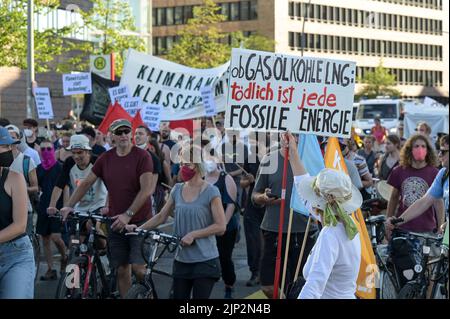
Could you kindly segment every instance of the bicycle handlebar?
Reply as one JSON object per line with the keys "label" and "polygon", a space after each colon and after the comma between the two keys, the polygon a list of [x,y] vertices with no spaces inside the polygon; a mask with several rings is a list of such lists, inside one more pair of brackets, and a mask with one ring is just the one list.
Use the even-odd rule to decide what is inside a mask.
{"label": "bicycle handlebar", "polygon": [[404,222],[404,219],[402,218],[397,218],[395,217],[390,220],[390,221],[392,225],[394,225]]}
{"label": "bicycle handlebar", "polygon": [[413,235],[411,236],[422,238],[428,240],[434,241],[437,242],[442,241],[443,237],[443,235],[435,235],[427,234],[412,232],[408,232],[408,234]]}
{"label": "bicycle handlebar", "polygon": [[[67,218],[68,219],[72,219],[89,218],[97,221],[98,222],[104,223],[112,221],[112,218],[110,217],[105,216],[97,214],[98,210],[94,211],[96,212],[79,212],[75,211],[71,213],[70,214]],[[49,217],[54,218],[62,219],[63,216],[60,214],[56,214],[54,215],[49,215]]]}
{"label": "bicycle handlebar", "polygon": [[168,243],[178,244],[180,242],[181,238],[177,236],[175,236],[161,232],[153,230],[146,230],[137,228],[134,232],[130,232],[125,234],[127,236],[150,236],[153,240]]}

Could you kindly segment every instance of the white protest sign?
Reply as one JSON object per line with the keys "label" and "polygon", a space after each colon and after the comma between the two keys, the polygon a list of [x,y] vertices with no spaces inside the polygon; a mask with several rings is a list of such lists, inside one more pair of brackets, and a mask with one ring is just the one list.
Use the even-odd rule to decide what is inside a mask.
{"label": "white protest sign", "polygon": [[110,54],[108,55],[90,55],[90,70],[92,73],[96,73],[104,78],[112,80],[111,79],[111,67],[112,65],[111,60],[111,56]]}
{"label": "white protest sign", "polygon": [[91,94],[92,90],[91,73],[77,73],[75,74],[63,74],[63,95],[87,94]]}
{"label": "white protest sign", "polygon": [[326,136],[349,137],[351,132],[352,122],[352,114],[356,64],[355,62],[318,58],[294,56],[265,52],[240,49],[233,49],[230,70],[230,85],[225,120],[225,128],[238,130],[247,129],[258,131],[284,131],[289,130],[294,133],[302,133]]}
{"label": "white protest sign", "polygon": [[113,87],[108,89],[111,101],[112,105],[113,104],[117,101],[120,105],[123,99],[126,99],[130,97],[128,85],[123,85],[121,86]]}
{"label": "white protest sign", "polygon": [[138,111],[142,108],[141,103],[141,101],[139,97],[135,97],[137,98],[130,98],[122,99],[121,102],[121,106],[127,111],[130,116],[134,117]]}
{"label": "white protest sign", "polygon": [[37,110],[39,120],[40,119],[53,119],[54,116],[53,111],[50,95],[49,88],[39,87],[38,87],[34,89],[34,94]]}
{"label": "white protest sign", "polygon": [[161,107],[157,105],[147,104],[143,106],[141,113],[142,118],[143,122],[147,125],[150,130],[155,131],[159,131],[159,127],[161,120]]}
{"label": "white protest sign", "polygon": [[204,87],[201,91],[202,100],[205,111],[205,115],[208,117],[212,117],[216,115],[217,114],[215,101],[214,99],[214,95],[211,87]]}
{"label": "white protest sign", "polygon": [[149,55],[130,49],[128,53],[120,83],[122,85],[127,84],[130,89],[130,96],[135,97],[140,97],[143,103],[147,104],[159,105],[165,109],[161,116],[163,120],[181,120],[205,116],[205,110],[202,104],[201,89],[206,86],[214,86],[213,92],[216,100],[217,113],[225,110],[227,92],[228,78],[224,76],[230,63],[215,68],[207,69],[199,69],[191,68]]}

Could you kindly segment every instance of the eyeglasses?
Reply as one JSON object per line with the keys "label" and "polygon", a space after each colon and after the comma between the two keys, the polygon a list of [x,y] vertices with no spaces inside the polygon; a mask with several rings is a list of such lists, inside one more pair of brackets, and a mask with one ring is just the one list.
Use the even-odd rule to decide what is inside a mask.
{"label": "eyeglasses", "polygon": [[41,150],[44,151],[51,151],[54,149],[51,147],[41,147]]}
{"label": "eyeglasses", "polygon": [[114,131],[114,135],[119,136],[123,135],[123,134],[127,135],[132,131],[129,129],[120,129],[122,130],[118,130]]}
{"label": "eyeglasses", "polygon": [[439,156],[443,156],[449,152],[449,151],[447,148],[446,150],[442,149],[440,150],[439,150],[438,154]]}

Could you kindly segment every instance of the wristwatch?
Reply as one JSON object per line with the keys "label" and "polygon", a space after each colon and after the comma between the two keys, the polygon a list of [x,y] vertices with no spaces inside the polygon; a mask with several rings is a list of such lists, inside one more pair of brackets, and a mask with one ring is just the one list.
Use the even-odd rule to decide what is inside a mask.
{"label": "wristwatch", "polygon": [[136,213],[131,210],[129,208],[125,213],[128,217],[132,218],[135,214]]}

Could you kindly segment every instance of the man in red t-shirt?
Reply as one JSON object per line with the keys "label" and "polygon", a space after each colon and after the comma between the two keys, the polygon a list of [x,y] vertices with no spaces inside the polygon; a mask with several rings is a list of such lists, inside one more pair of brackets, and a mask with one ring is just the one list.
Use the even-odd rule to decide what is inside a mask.
{"label": "man in red t-shirt", "polygon": [[138,279],[143,279],[145,271],[145,262],[141,253],[141,238],[133,236],[127,236],[122,232],[128,223],[141,225],[151,217],[151,196],[152,190],[151,186],[153,166],[152,159],[148,152],[134,146],[131,141],[132,124],[127,120],[120,119],[113,122],[109,129],[112,133],[112,137],[115,143],[116,147],[102,154],[97,160],[90,173],[74,192],[69,200],[67,207],[60,210],[64,218],[72,211],[74,206],[85,194],[99,177],[103,182],[108,190],[109,204],[109,215],[115,220],[111,226],[112,230],[108,235],[108,242],[111,255],[111,264],[118,269],[118,281],[120,295],[124,297],[131,285],[131,266]]}

